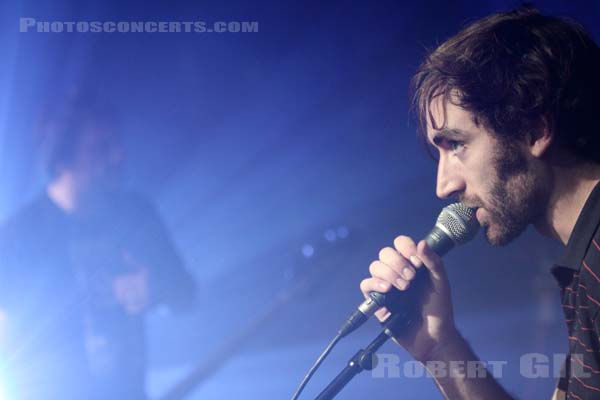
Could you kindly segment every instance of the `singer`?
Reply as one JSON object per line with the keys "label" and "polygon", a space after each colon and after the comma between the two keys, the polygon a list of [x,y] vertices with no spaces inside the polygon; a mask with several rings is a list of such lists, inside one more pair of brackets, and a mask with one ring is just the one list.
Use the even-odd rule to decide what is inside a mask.
{"label": "singer", "polygon": [[[491,15],[470,25],[429,54],[413,77],[414,109],[424,139],[438,158],[437,196],[441,198],[455,197],[470,207],[477,208],[476,216],[491,244],[501,246],[516,238],[530,223],[542,234],[555,238],[566,246],[563,256],[552,269],[560,288],[569,335],[569,355],[564,366],[566,376],[559,380],[553,399],[600,399],[600,269],[600,114],[595,107],[600,91],[600,49],[587,32],[576,23],[545,15],[527,5],[512,11]],[[455,325],[449,285],[442,260],[422,241],[417,244],[410,237],[398,236],[391,247],[381,249],[378,260],[370,265],[371,277],[360,282],[364,295],[373,291],[406,290],[415,276],[416,268],[427,267],[431,282],[422,307],[422,323],[395,340],[421,362],[436,361],[469,363],[478,359]],[[490,376],[471,378],[450,374],[435,381],[446,399],[508,399],[512,397]],[[383,307],[375,314],[382,322],[391,314]]]}

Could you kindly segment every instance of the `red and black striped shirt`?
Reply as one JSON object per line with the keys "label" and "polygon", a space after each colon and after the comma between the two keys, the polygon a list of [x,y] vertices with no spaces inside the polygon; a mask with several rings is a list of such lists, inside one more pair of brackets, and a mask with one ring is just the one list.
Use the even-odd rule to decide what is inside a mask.
{"label": "red and black striped shirt", "polygon": [[587,200],[578,218],[562,258],[553,268],[552,272],[558,281],[561,289],[562,305],[568,329],[569,351],[565,364],[564,375],[558,382],[558,388],[567,392],[567,399],[574,400],[600,399],[600,227],[600,184],[597,184]]}

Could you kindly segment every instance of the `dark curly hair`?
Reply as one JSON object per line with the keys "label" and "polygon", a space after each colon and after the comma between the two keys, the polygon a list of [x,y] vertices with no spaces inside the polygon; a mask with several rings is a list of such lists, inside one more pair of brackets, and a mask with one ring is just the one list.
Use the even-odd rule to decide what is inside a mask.
{"label": "dark curly hair", "polygon": [[63,167],[73,167],[81,142],[85,135],[85,127],[92,125],[103,129],[102,134],[106,140],[101,141],[102,146],[96,144],[96,151],[100,154],[107,151],[106,146],[111,145],[117,145],[121,143],[120,131],[118,127],[118,113],[110,102],[91,90],[74,90],[61,99],[46,107],[38,121],[37,133],[40,137],[43,161],[50,177],[56,177]]}
{"label": "dark curly hair", "polygon": [[587,32],[575,22],[542,14],[533,7],[526,5],[515,10],[494,14],[473,23],[430,53],[417,71],[412,81],[413,109],[418,120],[421,134],[426,137],[427,119],[438,130],[429,109],[432,100],[438,96],[471,112],[477,125],[483,124],[508,144],[539,128],[544,118],[555,137],[555,146],[570,151],[578,159],[600,163],[600,112],[596,108],[600,91],[600,49]]}

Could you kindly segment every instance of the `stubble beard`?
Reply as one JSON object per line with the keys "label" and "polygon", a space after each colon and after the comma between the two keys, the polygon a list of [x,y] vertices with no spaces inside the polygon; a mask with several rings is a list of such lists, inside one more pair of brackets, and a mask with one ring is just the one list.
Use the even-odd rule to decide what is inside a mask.
{"label": "stubble beard", "polygon": [[532,161],[527,159],[520,149],[511,146],[501,145],[500,150],[495,156],[494,160],[496,175],[490,183],[490,188],[488,204],[484,206],[488,214],[485,223],[486,238],[491,245],[502,246],[506,245],[518,237],[526,229],[528,225],[542,218],[548,201],[550,185],[539,167]]}

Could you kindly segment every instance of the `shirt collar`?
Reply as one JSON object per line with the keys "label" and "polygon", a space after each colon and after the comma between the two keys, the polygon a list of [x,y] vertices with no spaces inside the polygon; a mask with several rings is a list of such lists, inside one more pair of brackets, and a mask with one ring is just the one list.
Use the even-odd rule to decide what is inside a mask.
{"label": "shirt collar", "polygon": [[577,220],[568,242],[565,250],[562,256],[556,266],[565,267],[573,270],[578,271],[596,230],[600,222],[600,182],[598,182],[590,194]]}

